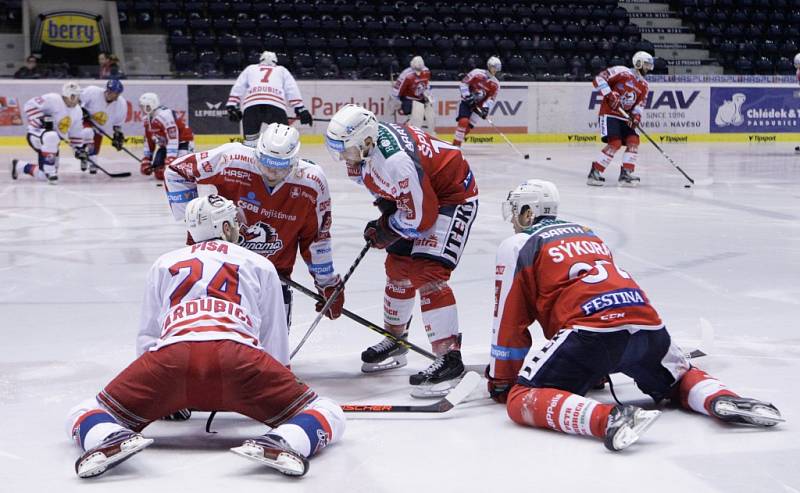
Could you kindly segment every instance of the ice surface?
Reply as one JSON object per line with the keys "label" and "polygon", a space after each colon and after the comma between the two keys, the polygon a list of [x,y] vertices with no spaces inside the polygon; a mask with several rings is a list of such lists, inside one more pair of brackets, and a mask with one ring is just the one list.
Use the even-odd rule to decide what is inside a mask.
{"label": "ice surface", "polygon": [[[0,177],[0,299],[3,341],[0,345],[0,492],[85,491],[94,484],[104,492],[181,491],[473,492],[500,491],[792,492],[800,490],[800,440],[796,423],[799,400],[800,342],[794,317],[800,306],[800,160],[787,144],[665,144],[665,149],[694,179],[714,178],[709,188],[683,189],[684,180],[653,148],[642,143],[639,190],[616,188],[617,162],[607,171],[605,188],[586,187],[585,178],[597,145],[557,145],[519,146],[532,157],[524,162],[503,145],[466,145],[465,150],[481,190],[480,209],[466,253],[453,277],[468,364],[483,365],[488,359],[493,288],[494,248],[511,230],[500,218],[500,204],[507,190],[528,177],[554,180],[561,190],[561,216],[590,225],[613,247],[618,262],[641,283],[678,342],[688,347],[702,346],[710,355],[696,362],[741,393],[775,402],[789,422],[768,431],[726,427],[697,414],[670,408],[638,444],[618,455],[607,452],[600,441],[513,425],[502,407],[479,397],[442,416],[351,417],[344,439],[312,460],[309,474],[297,483],[226,452],[264,427],[234,415],[221,415],[215,422],[216,435],[203,432],[205,414],[184,423],[156,423],[145,431],[155,445],[96,481],[78,480],[72,467],[79,450],[67,437],[64,421],[70,407],[91,396],[131,361],[145,272],[159,254],[183,245],[184,231],[171,218],[162,188],[142,176],[116,180],[80,173],[75,160],[64,158],[60,184],[54,187],[24,177],[13,183],[5,170]],[[409,403],[407,376],[427,366],[427,360],[411,352],[408,367],[381,375],[361,375],[359,353],[380,336],[344,318],[333,322],[324,320],[293,363],[293,370],[322,394],[347,403]],[[360,249],[363,224],[377,214],[366,191],[350,182],[321,146],[307,146],[302,154],[325,167],[333,193],[335,262],[340,271],[346,270]],[[381,323],[384,253],[371,250],[348,284],[346,306],[368,319]],[[312,302],[296,292],[292,348],[315,316]],[[127,157],[104,148],[101,163],[114,171],[139,168]],[[623,400],[645,402],[629,380],[615,377],[617,392]],[[28,148],[4,148],[0,160],[34,156]],[[412,328],[411,340],[428,348],[417,311]],[[295,280],[312,285],[304,266],[298,263]],[[609,393],[592,394],[608,402]]]}

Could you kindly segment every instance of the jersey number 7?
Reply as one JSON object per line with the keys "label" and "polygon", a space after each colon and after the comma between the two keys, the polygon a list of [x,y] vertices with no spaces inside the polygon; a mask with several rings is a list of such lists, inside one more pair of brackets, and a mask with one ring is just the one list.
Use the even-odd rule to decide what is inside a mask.
{"label": "jersey number 7", "polygon": [[[224,262],[209,282],[206,289],[207,296],[221,299],[240,304],[242,296],[238,293],[239,281],[239,265]],[[174,276],[178,275],[182,269],[189,269],[188,274],[178,285],[170,295],[170,306],[172,307],[180,303],[185,296],[189,293],[196,283],[202,279],[204,265],[201,260],[195,258],[174,263],[168,270]]]}

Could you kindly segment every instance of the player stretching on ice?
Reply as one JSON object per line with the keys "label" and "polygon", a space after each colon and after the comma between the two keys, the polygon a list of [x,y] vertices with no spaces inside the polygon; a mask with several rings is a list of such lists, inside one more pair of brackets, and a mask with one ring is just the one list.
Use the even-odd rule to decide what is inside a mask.
{"label": "player stretching on ice", "polygon": [[39,155],[36,163],[13,159],[11,169],[12,179],[16,180],[21,172],[39,180],[47,180],[51,185],[58,182],[59,148],[61,141],[68,139],[77,159],[83,162],[88,159],[86,144],[91,141],[92,131],[82,127],[82,113],[79,105],[80,87],[76,82],[70,81],[63,85],[61,94],[49,93],[28,100],[24,105],[24,109],[28,123],[27,141],[30,146]]}
{"label": "player stretching on ice", "polygon": [[[121,128],[126,118],[128,109],[126,99],[121,95],[124,89],[122,83],[115,79],[110,79],[106,84],[105,89],[97,86],[88,86],[82,90],[80,98],[83,115],[83,126],[92,130],[92,140],[87,146],[88,157],[93,157],[99,154],[103,138],[102,130],[107,134],[112,136],[112,145],[118,152],[123,148],[125,138]],[[98,169],[91,163],[89,169],[90,174],[96,174]],[[86,171],[87,161],[81,161],[81,170]]]}
{"label": "player stretching on ice", "polygon": [[499,58],[492,56],[487,60],[487,70],[475,68],[466,75],[460,84],[461,101],[457,117],[457,126],[454,136],[453,145],[460,146],[466,137],[477,122],[478,118],[486,119],[496,101],[500,85],[495,75],[503,69]]}
{"label": "player stretching on ice", "polygon": [[[640,177],[633,175],[638,158],[639,135],[636,130],[641,120],[641,112],[648,93],[648,84],[644,76],[653,69],[653,57],[645,51],[639,51],[633,55],[633,69],[622,66],[611,67],[596,76],[593,83],[603,96],[598,119],[602,142],[607,144],[593,163],[586,184],[593,186],[603,186],[605,179],[602,174],[612,161],[614,156],[623,144],[627,147],[623,155],[618,183],[622,186],[634,187],[640,183]],[[621,110],[628,114],[627,118]]]}
{"label": "player stretching on ice", "polygon": [[[489,392],[497,402],[507,402],[507,414],[517,423],[603,439],[608,450],[622,450],[635,442],[661,413],[627,405],[602,404],[583,395],[608,374],[622,373],[632,378],[640,390],[658,401],[668,398],[678,401],[685,408],[732,423],[772,426],[781,421],[780,414],[772,404],[738,396],[719,381],[691,365],[671,340],[669,333],[644,292],[626,271],[617,266],[608,246],[586,226],[556,219],[560,198],[554,184],[540,180],[530,180],[510,192],[503,206],[503,217],[512,222],[516,234],[502,242],[497,251],[493,337],[490,365],[487,370]],[[528,328],[537,319],[548,342],[540,349],[531,349],[531,336]]]}
{"label": "player stretching on ice", "polygon": [[425,65],[422,56],[414,56],[410,62],[410,66],[400,73],[392,88],[392,96],[400,103],[400,114],[410,117],[406,123],[421,128],[427,128],[428,133],[433,133],[435,129],[434,119],[435,115],[432,98],[430,92],[430,83],[431,75],[430,71]]}
{"label": "player stretching on ice", "polygon": [[[386,249],[386,283],[384,303],[384,319],[386,330],[406,338],[417,290],[420,296],[423,323],[437,358],[426,370],[410,377],[413,397],[432,397],[445,395],[458,381],[464,370],[460,352],[461,342],[455,298],[448,282],[463,253],[478,206],[478,190],[473,174],[458,148],[434,138],[415,127],[378,122],[372,112],[356,105],[346,105],[334,115],[326,131],[326,145],[336,160],[346,161],[348,177],[370,190],[382,215],[366,225],[364,237],[374,248]],[[388,338],[362,352],[363,372],[372,372],[405,366],[407,350]]]}
{"label": "player stretching on ice", "polygon": [[140,172],[144,175],[155,173],[156,180],[164,180],[165,167],[170,165],[177,158],[193,152],[194,148],[193,133],[182,117],[174,111],[161,104],[158,97],[155,93],[143,93],[138,100],[142,114],[145,135],[144,156],[141,162]]}
{"label": "player stretching on ice", "polygon": [[236,204],[222,197],[213,195],[192,200],[186,208],[187,230],[198,242],[160,256],[148,273],[137,347],[138,357],[94,397],[72,409],[69,420],[71,435],[84,452],[76,462],[76,473],[83,478],[98,476],[154,442],[138,433],[153,421],[184,408],[233,411],[270,426],[273,430],[230,450],[289,475],[300,476],[308,470],[308,458],[342,436],[345,426],[344,414],[336,403],[315,393],[287,369],[289,359],[286,324],[278,275],[270,261],[235,244],[239,233]]}
{"label": "player stretching on ice", "polygon": [[301,94],[294,78],[286,68],[277,64],[277,57],[275,53],[265,50],[261,55],[259,63],[250,65],[241,72],[231,90],[226,106],[230,120],[234,122],[242,121],[244,144],[253,147],[263,127],[272,123],[288,124],[287,105],[292,107],[301,124],[313,125],[312,116],[304,106]]}
{"label": "player stretching on ice", "polygon": [[[326,298],[330,297],[342,281],[334,269],[330,231],[332,208],[327,179],[322,169],[311,162],[300,159],[299,131],[289,126],[273,123],[268,126],[259,138],[254,148],[237,143],[229,143],[211,150],[189,155],[175,162],[166,172],[167,195],[174,217],[178,220],[183,216],[186,202],[197,196],[197,184],[214,185],[218,194],[235,201],[246,219],[239,242],[240,245],[271,260],[282,277],[290,279],[298,250],[304,260],[320,294]],[[343,290],[337,297],[326,315],[331,319],[340,316],[345,297]],[[289,286],[284,286],[285,309],[290,324],[291,318],[292,294]],[[324,303],[317,303],[317,311],[321,311]]]}

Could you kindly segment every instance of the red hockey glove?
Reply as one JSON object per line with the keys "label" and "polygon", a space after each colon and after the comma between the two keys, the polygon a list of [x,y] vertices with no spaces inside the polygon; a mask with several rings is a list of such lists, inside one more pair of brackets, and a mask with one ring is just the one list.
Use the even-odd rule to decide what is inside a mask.
{"label": "red hockey glove", "polygon": [[621,101],[619,94],[613,91],[604,97],[604,100],[609,106],[612,110],[616,110],[619,108]]}
{"label": "red hockey glove", "polygon": [[641,119],[641,114],[635,113],[631,115],[629,121],[628,119],[628,124],[632,129],[636,129],[640,125]]}
{"label": "red hockey glove", "polygon": [[388,221],[388,215],[383,215],[378,219],[368,222],[364,231],[364,239],[370,242],[372,247],[378,249],[384,249],[399,240],[402,237],[390,227]]}
{"label": "red hockey glove", "polygon": [[497,379],[489,376],[489,365],[486,366],[485,372],[485,376],[487,380],[487,389],[492,399],[499,403],[506,403],[509,392],[515,383],[515,379]]}
{"label": "red hockey glove", "polygon": [[324,303],[327,302],[336,290],[341,286],[341,290],[324,315],[328,318],[332,320],[336,319],[341,315],[345,299],[344,286],[339,276],[337,276],[335,282],[327,286],[322,287],[315,283],[315,286],[320,295],[325,299],[325,302],[319,300],[316,304],[315,309],[318,314],[324,308]]}
{"label": "red hockey glove", "polygon": [[143,157],[140,163],[140,171],[142,175],[146,175],[147,176],[151,175],[153,171],[151,159],[148,157]]}

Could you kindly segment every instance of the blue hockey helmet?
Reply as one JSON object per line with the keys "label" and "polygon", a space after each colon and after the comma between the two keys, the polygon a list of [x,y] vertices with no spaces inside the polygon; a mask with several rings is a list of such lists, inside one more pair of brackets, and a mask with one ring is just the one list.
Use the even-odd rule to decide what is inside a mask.
{"label": "blue hockey helmet", "polygon": [[106,85],[106,90],[115,93],[120,94],[124,91],[123,85],[120,80],[116,79],[109,79]]}

